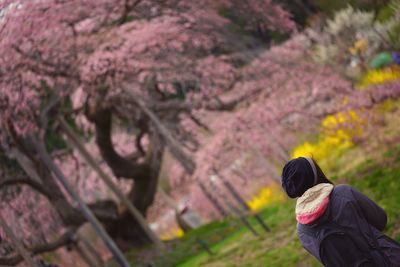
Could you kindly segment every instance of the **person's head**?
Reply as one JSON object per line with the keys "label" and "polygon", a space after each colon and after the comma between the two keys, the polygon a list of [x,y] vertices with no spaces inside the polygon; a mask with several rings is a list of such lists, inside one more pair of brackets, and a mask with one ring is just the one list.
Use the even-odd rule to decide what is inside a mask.
{"label": "person's head", "polygon": [[294,198],[302,196],[306,190],[320,183],[333,183],[328,180],[323,172],[316,162],[311,158],[300,157],[291,160],[286,163],[282,171],[282,187],[287,194],[290,198]]}

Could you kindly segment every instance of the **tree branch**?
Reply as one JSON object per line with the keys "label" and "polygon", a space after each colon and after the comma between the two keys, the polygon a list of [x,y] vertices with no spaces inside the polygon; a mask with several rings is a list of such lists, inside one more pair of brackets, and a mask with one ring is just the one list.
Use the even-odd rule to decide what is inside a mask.
{"label": "tree branch", "polygon": [[188,115],[191,120],[198,126],[206,130],[207,132],[212,133],[212,130],[204,123],[191,112]]}
{"label": "tree branch", "polygon": [[146,154],[141,143],[141,140],[145,134],[145,131],[141,130],[140,131],[136,137],[135,143],[136,145],[137,150],[139,151],[142,156],[144,156]]}
{"label": "tree branch", "polygon": [[42,58],[40,54],[28,53],[24,52],[21,48],[15,45],[13,47],[16,52],[25,57],[35,62],[36,63],[40,63],[42,68],[39,68],[39,64],[18,64],[14,69],[19,67],[23,68],[27,68],[33,72],[37,74],[44,74],[50,76],[56,76],[66,78],[72,78],[79,79],[79,76],[71,71],[67,65],[62,65],[59,63],[54,63],[46,60]]}
{"label": "tree branch", "polygon": [[173,137],[168,129],[164,125],[160,120],[155,113],[154,113],[144,104],[142,100],[135,96],[129,91],[123,88],[121,89],[128,94],[134,102],[142,111],[149,119],[152,123],[157,131],[166,143],[169,149],[174,156],[182,165],[189,174],[194,174],[195,165],[194,161],[182,150],[181,146],[177,140]]}
{"label": "tree branch", "polygon": [[88,108],[86,113],[86,117],[95,124],[96,132],[96,142],[100,150],[101,154],[103,158],[111,169],[116,177],[121,178],[119,177],[130,178],[135,180],[146,179],[150,174],[150,167],[147,162],[141,163],[137,163],[121,156],[115,151],[114,146],[111,139],[112,121],[112,112],[108,109],[103,109],[99,107],[95,108]]}
{"label": "tree branch", "polygon": [[41,184],[27,177],[23,177],[25,178],[16,178],[18,179],[12,178],[8,178],[4,180],[0,181],[0,189],[7,186],[10,186],[18,184],[25,184],[29,186],[33,189],[46,196],[49,197],[51,196],[51,193]]}
{"label": "tree branch", "polygon": [[[76,228],[74,228],[66,232],[58,239],[53,242],[44,244],[37,245],[30,248],[28,248],[28,250],[33,256],[47,252],[50,252],[56,250],[61,247],[73,242],[72,238],[76,230]],[[14,266],[18,264],[23,261],[23,259],[21,255],[16,255],[14,256],[7,257],[3,258],[0,258],[0,265],[3,266],[3,265],[10,266]]]}
{"label": "tree branch", "polygon": [[134,3],[130,4],[130,0],[125,0],[124,9],[123,13],[122,14],[117,23],[119,25],[121,25],[127,22],[129,17],[128,17],[130,12],[143,0],[136,0]]}

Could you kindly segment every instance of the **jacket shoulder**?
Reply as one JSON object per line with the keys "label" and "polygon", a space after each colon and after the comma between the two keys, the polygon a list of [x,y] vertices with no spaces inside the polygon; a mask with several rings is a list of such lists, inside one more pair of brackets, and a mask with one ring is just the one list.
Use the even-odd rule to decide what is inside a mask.
{"label": "jacket shoulder", "polygon": [[352,190],[353,192],[353,187],[349,185],[345,184],[337,184],[339,185],[335,185],[334,190],[335,193],[340,194],[344,194],[342,193],[346,194],[351,192]]}
{"label": "jacket shoulder", "polygon": [[331,196],[332,196],[331,199],[334,198],[338,197],[341,199],[354,200],[354,195],[353,193],[354,189],[352,186],[345,184],[338,184],[340,185],[336,185],[333,190]]}

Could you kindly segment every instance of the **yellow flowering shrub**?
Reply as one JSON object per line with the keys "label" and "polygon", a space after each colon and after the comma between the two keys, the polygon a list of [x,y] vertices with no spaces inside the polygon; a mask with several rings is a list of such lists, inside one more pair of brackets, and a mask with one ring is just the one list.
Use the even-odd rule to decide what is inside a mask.
{"label": "yellow flowering shrub", "polygon": [[315,143],[306,142],[296,147],[293,151],[291,155],[294,159],[301,156],[312,157],[318,161],[320,165],[324,165],[323,162],[328,159],[339,156],[340,154],[353,145],[353,143],[348,136],[344,135],[340,137],[336,137],[328,136],[321,138]]}
{"label": "yellow flowering shrub", "polygon": [[365,74],[357,85],[356,87],[361,90],[371,85],[375,85],[382,84],[386,82],[396,80],[400,78],[400,68],[398,67],[390,67],[381,69],[374,70],[370,70]]}
{"label": "yellow flowering shrub", "polygon": [[167,232],[165,232],[160,235],[160,239],[164,241],[173,239],[178,238],[183,236],[184,234],[183,230],[181,228],[177,227],[172,229]]}
{"label": "yellow flowering shrub", "polygon": [[[303,156],[312,157],[317,160],[320,166],[324,169],[329,169],[332,162],[341,155],[346,150],[354,145],[353,141],[357,138],[363,137],[364,131],[367,121],[360,116],[362,111],[350,111],[346,112],[340,112],[336,114],[325,117],[321,124],[320,132],[318,138],[315,142],[305,142],[295,147],[291,153],[291,157],[295,158]],[[361,90],[368,86],[373,85],[382,84],[386,82],[395,80],[400,78],[400,67],[395,66],[378,70],[369,70],[357,85],[357,88]],[[397,101],[387,100],[376,107],[375,111],[379,113],[384,113],[396,106]],[[341,104],[345,104],[349,101],[345,97]]]}
{"label": "yellow flowering shrub", "polygon": [[290,155],[294,158],[302,156],[312,157],[318,161],[320,165],[326,168],[329,168],[329,161],[336,157],[340,156],[344,151],[353,146],[353,138],[360,137],[363,135],[363,126],[367,123],[354,111],[350,111],[346,112],[340,112],[336,114],[325,117],[321,124],[321,129],[319,137],[316,142],[306,142],[295,147]]}
{"label": "yellow flowering shrub", "polygon": [[345,112],[340,112],[334,115],[330,115],[325,117],[321,124],[321,132],[325,135],[330,138],[337,139],[336,144],[343,142],[341,141],[346,141],[356,137],[361,137],[363,134],[363,127],[366,123],[366,121],[360,117],[358,113],[353,110]]}
{"label": "yellow flowering shrub", "polygon": [[254,211],[258,211],[270,204],[274,203],[281,202],[285,199],[284,195],[281,189],[275,184],[269,186],[261,189],[258,195],[254,196],[251,200],[247,201],[247,203],[253,212]]}

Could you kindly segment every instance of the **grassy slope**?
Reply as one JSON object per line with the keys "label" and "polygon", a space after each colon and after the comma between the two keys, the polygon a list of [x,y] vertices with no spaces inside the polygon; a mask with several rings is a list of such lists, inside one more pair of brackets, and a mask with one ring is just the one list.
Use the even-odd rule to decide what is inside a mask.
{"label": "grassy slope", "polygon": [[[206,266],[214,267],[225,266],[321,266],[303,250],[296,236],[295,227],[295,220],[293,214],[295,201],[289,200],[284,203],[270,206],[262,212],[262,216],[271,228],[272,232],[264,233],[259,225],[254,220],[250,220],[261,236],[255,237],[234,219],[229,219],[225,221],[212,223],[194,231],[182,238],[171,242],[167,253],[156,256],[152,254],[154,266],[178,266],[183,267]],[[340,176],[347,177],[337,182],[345,182],[354,186],[377,202],[388,212],[389,222],[385,232],[400,241],[400,144],[388,150],[379,153],[374,159],[366,158],[350,171]],[[196,236],[208,242],[215,254],[211,256],[201,250],[200,246],[195,241]],[[133,265],[139,265],[144,254],[136,251],[127,255]],[[345,157],[352,158],[361,151],[349,151]]]}
{"label": "grassy slope", "polygon": [[[272,230],[270,233],[264,233],[259,225],[255,221],[250,220],[260,234],[259,238],[255,237],[240,224],[237,220],[232,218],[221,222],[216,222],[206,225],[187,234],[182,238],[170,241],[166,253],[157,253],[148,248],[141,251],[132,251],[126,255],[133,266],[149,266],[142,263],[151,262],[156,266],[166,267],[171,266],[189,267],[202,266],[218,267],[227,266],[320,266],[313,258],[306,253],[297,239],[295,228],[294,210],[295,200],[289,200],[285,202],[267,207],[261,214]],[[400,116],[399,102],[396,102],[387,118],[387,123],[382,129],[370,136],[369,141],[361,147],[356,147],[348,151],[335,161],[333,171],[328,176],[337,183],[348,183],[367,195],[385,209],[388,214],[389,220],[385,232],[400,242],[400,146],[397,141],[400,135]],[[206,241],[210,246],[215,255],[210,256],[204,252],[196,241],[196,236]],[[383,143],[391,144],[384,148]],[[385,141],[379,137],[385,136]]]}
{"label": "grassy slope", "polygon": [[[329,176],[337,183],[348,183],[367,195],[385,209],[388,215],[388,222],[385,232],[400,242],[400,146],[393,140],[399,140],[400,130],[399,102],[397,100],[394,104],[394,113],[387,116],[388,125],[369,138],[368,144],[363,144],[364,148],[357,147],[348,151],[337,159]],[[290,200],[284,203],[268,207],[261,214],[272,229],[272,233],[263,233],[261,237],[255,237],[242,227],[220,242],[214,243],[211,247],[215,255],[210,256],[203,251],[194,256],[187,255],[183,259],[175,258],[175,264],[170,266],[188,267],[203,266],[217,267],[221,266],[321,266],[316,260],[306,253],[297,239],[295,227],[296,223],[293,214],[295,202]],[[381,146],[389,139],[394,145],[389,148]],[[211,226],[206,225],[202,229],[206,233]],[[261,228],[253,222],[258,232],[262,233]],[[385,136],[386,140],[381,140],[379,136]],[[169,266],[162,264],[156,266]]]}
{"label": "grassy slope", "polygon": [[[286,203],[269,207],[263,212],[263,216],[273,229],[272,233],[265,234],[260,238],[255,238],[248,232],[244,230],[237,232],[211,248],[216,252],[215,256],[210,257],[205,253],[201,253],[177,266],[183,267],[202,266],[319,266],[319,264],[304,251],[297,239],[295,231],[295,222],[293,214],[294,205],[294,201],[287,201]],[[366,159],[351,171],[344,175],[345,179],[340,181],[349,183],[368,195],[387,211],[389,218],[389,222],[386,229],[388,234],[400,241],[400,184],[399,180],[400,176],[400,146],[395,146],[373,159]],[[352,155],[354,151],[350,151],[348,156]]]}

